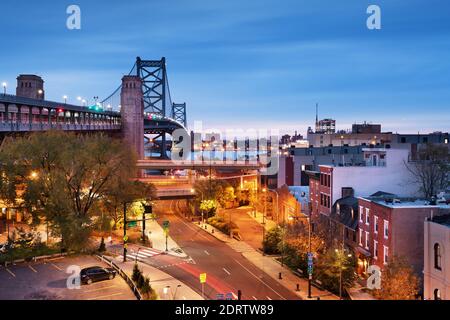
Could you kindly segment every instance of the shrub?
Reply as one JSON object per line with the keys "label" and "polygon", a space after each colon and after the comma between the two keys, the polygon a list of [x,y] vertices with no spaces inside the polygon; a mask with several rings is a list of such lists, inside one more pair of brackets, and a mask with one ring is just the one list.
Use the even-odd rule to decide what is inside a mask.
{"label": "shrub", "polygon": [[263,251],[267,254],[279,254],[280,252],[279,247],[282,240],[282,229],[278,227],[275,227],[271,229],[265,234],[265,238],[263,240]]}
{"label": "shrub", "polygon": [[139,268],[137,263],[135,263],[133,268],[132,279],[133,282],[137,283],[139,278],[141,274],[141,272]]}
{"label": "shrub", "polygon": [[228,235],[230,235],[230,230],[232,230],[234,235],[235,234],[239,233],[239,229],[237,225],[233,222],[228,221],[227,223],[222,217],[215,216],[213,217],[212,217],[207,220],[208,224],[209,224],[218,229],[222,232]]}
{"label": "shrub", "polygon": [[99,252],[103,252],[106,251],[105,240],[104,242],[104,237],[102,237],[101,240],[100,245],[98,250]]}

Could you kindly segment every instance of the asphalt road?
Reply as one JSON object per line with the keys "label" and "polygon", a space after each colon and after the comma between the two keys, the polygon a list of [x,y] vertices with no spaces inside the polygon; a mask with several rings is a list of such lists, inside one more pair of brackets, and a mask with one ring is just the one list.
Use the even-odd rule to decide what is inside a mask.
{"label": "asphalt road", "polygon": [[240,254],[224,243],[195,226],[178,214],[178,201],[162,201],[154,208],[159,223],[165,220],[170,220],[170,235],[189,256],[188,260],[165,255],[158,255],[144,260],[148,263],[161,269],[165,272],[182,281],[201,294],[202,289],[199,279],[200,273],[207,273],[207,279],[204,289],[205,297],[209,299],[217,299],[217,294],[224,294],[231,293],[235,299],[239,289],[242,293],[242,299],[253,300],[272,300],[299,299],[294,293],[288,290],[268,275],[255,266]]}

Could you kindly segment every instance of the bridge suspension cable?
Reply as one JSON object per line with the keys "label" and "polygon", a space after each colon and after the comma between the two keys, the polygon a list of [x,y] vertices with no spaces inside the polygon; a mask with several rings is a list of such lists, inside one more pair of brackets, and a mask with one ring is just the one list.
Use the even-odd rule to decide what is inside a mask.
{"label": "bridge suspension cable", "polygon": [[[120,96],[122,85],[119,85],[117,89],[112,92],[109,96],[100,102],[102,109],[110,111],[120,111],[120,106],[121,100]],[[135,73],[136,67],[136,63],[134,63],[134,64],[130,71],[128,75]]]}

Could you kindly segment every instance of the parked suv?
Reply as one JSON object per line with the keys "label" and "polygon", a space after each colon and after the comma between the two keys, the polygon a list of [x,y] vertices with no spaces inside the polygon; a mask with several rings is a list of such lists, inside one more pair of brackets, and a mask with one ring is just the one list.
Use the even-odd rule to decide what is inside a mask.
{"label": "parked suv", "polygon": [[111,280],[116,277],[117,271],[112,268],[105,268],[98,266],[92,266],[94,267],[90,267],[82,269],[80,273],[81,282],[84,284],[90,284],[97,281],[107,280]]}

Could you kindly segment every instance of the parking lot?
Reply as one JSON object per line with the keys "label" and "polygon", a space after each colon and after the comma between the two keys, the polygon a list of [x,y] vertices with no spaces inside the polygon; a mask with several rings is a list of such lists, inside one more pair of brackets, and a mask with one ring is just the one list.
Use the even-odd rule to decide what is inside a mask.
{"label": "parking lot", "polygon": [[0,299],[5,300],[98,300],[135,300],[136,298],[124,280],[118,275],[112,280],[96,282],[90,285],[82,285],[78,288],[69,289],[67,285],[68,277],[73,276],[73,272],[67,272],[71,266],[77,266],[82,269],[83,268],[93,266],[108,266],[92,256],[76,256],[74,257],[62,257],[44,261],[5,266],[0,266]]}

